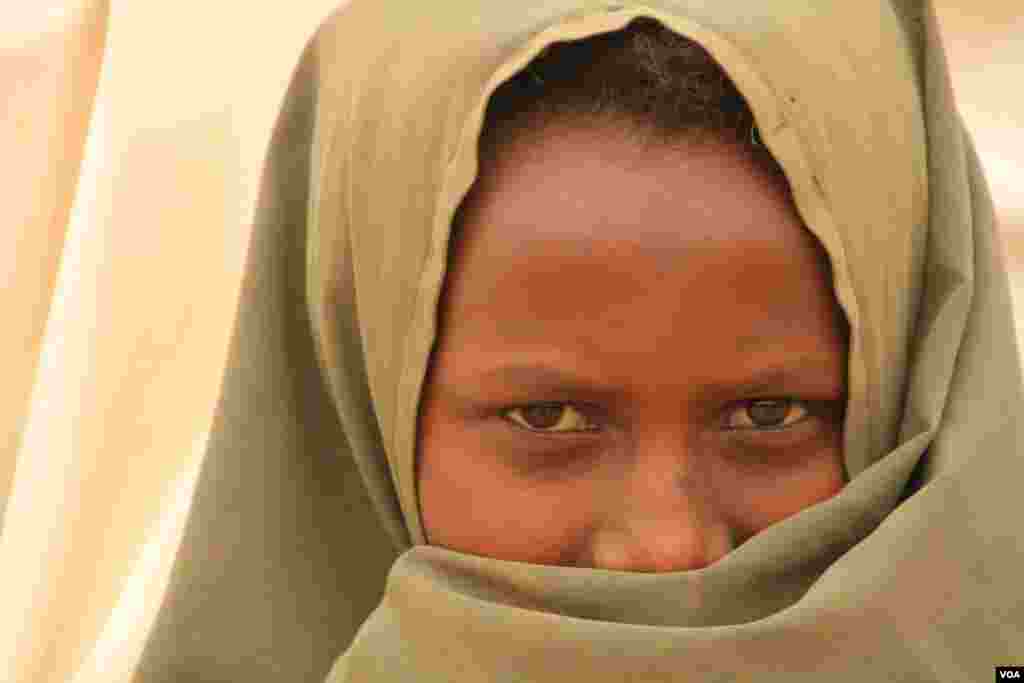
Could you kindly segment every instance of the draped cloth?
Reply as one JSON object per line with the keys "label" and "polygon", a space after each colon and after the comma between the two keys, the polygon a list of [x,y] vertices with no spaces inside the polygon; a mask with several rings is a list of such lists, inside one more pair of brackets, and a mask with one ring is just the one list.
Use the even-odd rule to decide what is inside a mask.
{"label": "draped cloth", "polygon": [[[206,461],[171,587],[141,669],[157,681],[183,678],[190,655],[235,640],[265,669],[246,680],[285,680],[290,623],[307,625],[305,651],[314,662],[331,642],[340,656],[329,678],[333,681],[610,681],[982,680],[1024,653],[1024,601],[1019,599],[1024,558],[1014,492],[1021,478],[1021,381],[1007,276],[995,236],[992,204],[969,138],[956,112],[933,11],[922,1],[740,3],[691,0],[400,3],[356,0],[326,21],[303,55],[271,144],[230,358]],[[844,456],[849,482],[840,494],[766,529],[714,564],[697,571],[648,574],[527,564],[459,553],[425,544],[414,477],[417,405],[432,345],[452,217],[477,173],[476,148],[488,95],[548,45],[624,27],[636,16],[649,16],[706,47],[748,100],[764,142],[787,174],[796,208],[830,256],[836,294],[851,327]]]}
{"label": "draped cloth", "polygon": [[[519,2],[355,0],[330,16],[306,47],[291,82],[268,150],[226,363],[184,534],[134,678],[141,681],[476,681],[984,681],[998,664],[1024,664],[1024,603],[1018,581],[1024,570],[1019,507],[1021,378],[1007,278],[984,176],[955,107],[933,10],[925,0],[742,3],[737,0],[526,0]],[[643,15],[701,44],[721,64],[751,106],[763,141],[786,172],[797,210],[830,257],[835,293],[851,327],[844,456],[849,482],[840,494],[768,528],[710,566],[696,571],[653,574],[535,565],[463,554],[425,544],[414,477],[417,406],[432,345],[452,216],[477,174],[476,148],[488,96],[549,44],[619,29]],[[134,465],[128,473],[144,481],[170,481],[173,473]],[[128,495],[110,515],[111,525],[145,507]],[[5,531],[0,550],[15,545]]]}

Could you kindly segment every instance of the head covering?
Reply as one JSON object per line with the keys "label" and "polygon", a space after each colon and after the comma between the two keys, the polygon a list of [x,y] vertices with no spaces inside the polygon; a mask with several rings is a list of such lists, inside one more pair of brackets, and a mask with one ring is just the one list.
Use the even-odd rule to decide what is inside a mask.
{"label": "head covering", "polygon": [[[1012,508],[1023,473],[1021,379],[1007,277],[997,243],[992,206],[974,149],[957,115],[933,11],[921,0],[851,2],[655,0],[529,0],[518,2],[355,0],[321,26],[296,72],[270,149],[230,362],[206,460],[167,599],[140,669],[144,681],[216,677],[220,661],[246,656],[252,680],[314,680],[339,653],[330,681],[750,681],[985,680],[997,665],[1024,664],[1024,601],[1017,599],[1024,566],[1019,516]],[[633,573],[496,560],[425,545],[414,475],[417,407],[433,342],[452,217],[477,174],[476,148],[489,95],[550,44],[620,29],[637,17],[650,17],[703,46],[731,77],[754,113],[760,137],[785,171],[801,218],[830,256],[836,294],[851,328],[844,454],[849,483],[838,495],[762,531],[719,561],[695,572]]]}

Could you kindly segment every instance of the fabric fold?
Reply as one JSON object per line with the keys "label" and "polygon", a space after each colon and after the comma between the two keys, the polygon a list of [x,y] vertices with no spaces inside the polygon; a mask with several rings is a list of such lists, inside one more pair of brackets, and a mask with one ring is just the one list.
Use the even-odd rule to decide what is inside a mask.
{"label": "fabric fold", "polygon": [[[1024,620],[1017,582],[1024,563],[1012,501],[1020,477],[1021,379],[1007,279],[984,177],[955,108],[935,17],[927,1],[814,4],[785,0],[755,7],[740,2],[540,0],[513,4],[455,0],[427,6],[355,0],[323,24],[297,71],[270,150],[231,358],[203,474],[168,600],[140,671],[145,682],[186,677],[223,645],[250,652],[253,681],[326,672],[325,648],[337,648],[330,681],[655,681],[980,680],[1024,651]],[[848,482],[842,492],[762,531],[710,566],[694,571],[645,574],[511,562],[456,552],[425,543],[415,476],[416,415],[436,331],[452,218],[478,174],[477,145],[489,96],[550,45],[622,29],[643,16],[702,45],[729,75],[753,112],[764,143],[785,172],[796,208],[829,257],[834,291],[850,325],[849,390],[843,445]]]}

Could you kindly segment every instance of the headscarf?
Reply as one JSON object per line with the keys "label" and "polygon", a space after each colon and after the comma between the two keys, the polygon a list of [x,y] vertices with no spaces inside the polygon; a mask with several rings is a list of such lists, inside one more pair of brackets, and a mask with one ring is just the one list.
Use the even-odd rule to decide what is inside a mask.
{"label": "headscarf", "polygon": [[[247,658],[248,681],[315,680],[336,655],[331,682],[480,681],[959,681],[987,679],[996,665],[1024,664],[1024,606],[1019,587],[1024,567],[1019,514],[1021,381],[1008,283],[985,179],[955,107],[933,9],[923,0],[746,3],[733,0],[526,0],[522,2],[355,0],[322,25],[296,70],[270,149],[228,369],[203,471],[165,604],[138,673],[143,681],[214,679],[227,651]],[[417,409],[436,329],[452,217],[478,174],[477,144],[489,95],[549,45],[620,29],[646,16],[703,46],[729,75],[754,112],[760,137],[784,170],[800,217],[828,253],[836,295],[850,327],[844,457],[849,482],[839,494],[766,529],[711,566],[687,572],[636,573],[511,562],[426,545],[414,477]]]}

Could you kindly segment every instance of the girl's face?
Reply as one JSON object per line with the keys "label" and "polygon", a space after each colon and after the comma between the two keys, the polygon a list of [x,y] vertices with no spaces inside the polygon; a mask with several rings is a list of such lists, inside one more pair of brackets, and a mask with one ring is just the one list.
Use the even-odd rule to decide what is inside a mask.
{"label": "girl's face", "polygon": [[764,171],[740,145],[723,141],[683,142],[659,148],[632,143],[619,128],[547,129],[532,143],[518,143],[500,153],[468,198],[442,302],[439,334],[421,404],[417,465],[421,514],[429,544],[467,553],[522,562],[648,572],[691,570],[709,565],[764,528],[837,493],[843,487],[842,424],[845,403],[846,345],[843,318],[833,294],[824,256],[792,207],[784,180]]}

